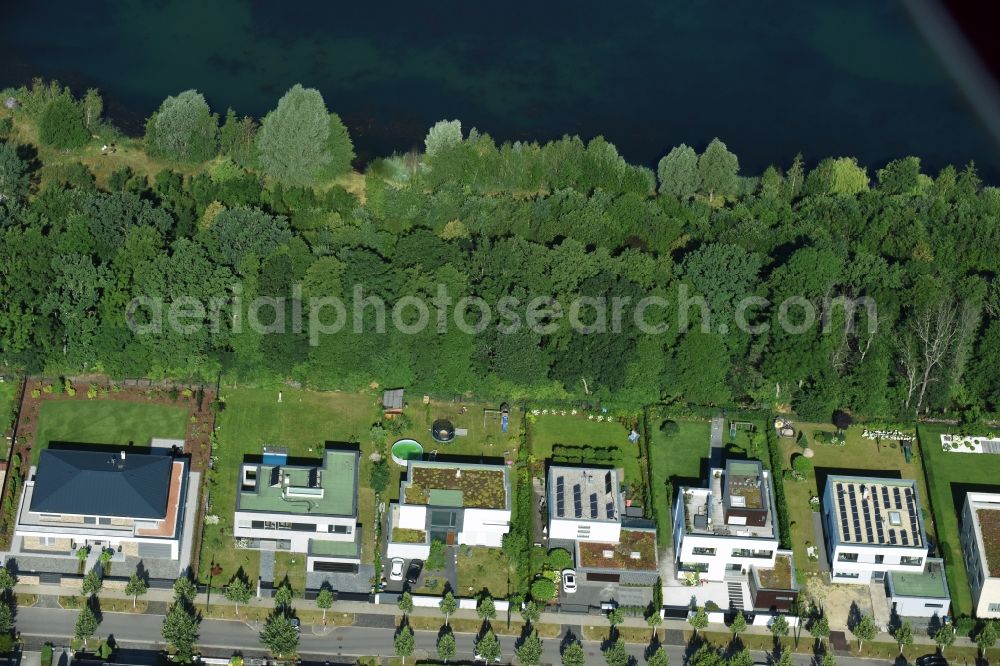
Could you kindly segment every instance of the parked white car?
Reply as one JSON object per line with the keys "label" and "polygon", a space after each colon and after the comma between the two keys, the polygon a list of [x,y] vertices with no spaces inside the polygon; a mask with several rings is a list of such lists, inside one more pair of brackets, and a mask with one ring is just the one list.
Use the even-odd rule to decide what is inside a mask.
{"label": "parked white car", "polygon": [[391,561],[390,576],[389,574],[390,580],[397,581],[403,581],[403,574],[404,560],[401,558],[393,558]]}
{"label": "parked white car", "polygon": [[577,592],[577,582],[575,570],[569,569],[562,570],[562,580],[564,593],[571,594]]}

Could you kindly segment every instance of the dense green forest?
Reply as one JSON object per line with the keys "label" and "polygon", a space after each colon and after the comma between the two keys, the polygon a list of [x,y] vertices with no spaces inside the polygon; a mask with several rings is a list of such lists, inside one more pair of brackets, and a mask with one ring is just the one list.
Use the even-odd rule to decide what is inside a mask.
{"label": "dense green forest", "polygon": [[[0,110],[0,364],[33,372],[212,377],[221,370],[249,380],[293,379],[323,389],[397,384],[440,394],[593,399],[637,404],[661,401],[716,405],[790,405],[803,416],[824,418],[841,407],[865,419],[948,412],[973,422],[1000,408],[1000,296],[995,278],[1000,254],[1000,190],[982,185],[973,164],[923,174],[919,157],[905,157],[869,171],[850,157],[807,163],[799,155],[756,176],[740,175],[738,159],[721,141],[667,150],[656,171],[628,164],[606,140],[567,137],[544,144],[496,143],[489,135],[451,121],[430,128],[425,151],[377,159],[358,175],[349,132],[316,91],[295,86],[263,120],[216,112],[193,90],[168,98],[148,120],[144,138],[123,138],[105,117],[96,90],[77,97],[56,83],[0,92],[7,108]],[[665,332],[643,332],[627,315],[619,331],[582,332],[563,325],[508,333],[491,326],[475,334],[431,326],[416,334],[378,326],[369,308],[360,333],[351,326],[311,343],[304,329],[269,335],[234,325],[253,296],[281,296],[283,315],[310,317],[310,298],[338,296],[352,309],[356,284],[391,303],[408,296],[432,299],[443,284],[454,299],[471,294],[494,304],[505,296],[567,305],[582,296],[638,299],[654,294],[671,303],[701,294],[712,312],[710,322],[694,307],[692,327],[680,327],[678,306],[653,308],[646,317],[667,325]],[[173,298],[180,295],[222,304],[223,315],[185,329],[138,335],[127,324],[128,305],[136,296]],[[739,305],[749,295],[777,304],[795,297],[831,314],[801,332],[784,330],[779,309]],[[823,305],[840,295],[877,304],[877,326],[866,308],[852,315]],[[739,316],[768,328],[755,334],[733,324]]]}

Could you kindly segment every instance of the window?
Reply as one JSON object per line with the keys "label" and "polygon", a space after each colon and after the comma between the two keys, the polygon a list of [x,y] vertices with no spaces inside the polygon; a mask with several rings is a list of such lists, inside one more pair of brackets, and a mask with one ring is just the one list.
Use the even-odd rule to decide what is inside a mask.
{"label": "window", "polygon": [[96,524],[97,520],[96,517],[91,516],[87,516],[83,519],[84,524]]}
{"label": "window", "polygon": [[846,579],[856,579],[860,578],[860,573],[853,573],[841,572],[834,575],[835,578]]}
{"label": "window", "polygon": [[993,613],[1000,613],[1000,603],[992,603],[988,605],[988,612]]}
{"label": "window", "polygon": [[879,554],[875,556],[875,563],[878,564],[882,564],[884,561],[884,555]]}
{"label": "window", "polygon": [[111,525],[112,523],[112,518],[101,517],[99,518],[98,519],[98,524],[103,525]]}
{"label": "window", "polygon": [[769,559],[772,555],[774,551],[766,550],[736,549],[733,549],[731,556],[734,557],[744,557],[764,559]]}
{"label": "window", "polygon": [[939,603],[925,603],[924,606],[926,608],[931,608],[940,609],[944,607],[944,605]]}
{"label": "window", "polygon": [[845,553],[843,552],[838,554],[837,561],[842,562],[858,562],[858,553]]}
{"label": "window", "polygon": [[352,530],[350,526],[342,525],[330,525],[328,529],[329,532],[337,534],[351,534]]}
{"label": "window", "polygon": [[699,547],[694,547],[691,552],[695,555],[710,556],[714,556],[718,550],[715,548]]}
{"label": "window", "polygon": [[56,537],[39,537],[39,544],[46,546],[52,546],[56,545]]}
{"label": "window", "polygon": [[904,556],[900,558],[900,564],[906,566],[923,566],[923,557],[914,557]]}

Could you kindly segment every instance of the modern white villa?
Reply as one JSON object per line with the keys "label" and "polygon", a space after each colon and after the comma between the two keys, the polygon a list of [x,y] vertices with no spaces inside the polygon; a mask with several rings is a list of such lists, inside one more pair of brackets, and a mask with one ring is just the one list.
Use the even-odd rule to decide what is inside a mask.
{"label": "modern white villa", "polygon": [[361,529],[357,523],[358,451],[326,447],[322,460],[290,460],[286,452],[280,449],[265,449],[263,455],[245,460],[239,472],[237,501],[234,519],[234,535],[240,547],[267,550],[283,550],[307,554],[307,571],[356,573],[361,559]]}
{"label": "modern white villa", "polygon": [[899,616],[921,617],[946,616],[950,608],[950,597],[941,560],[928,558],[928,544],[916,484],[913,480],[832,475],[827,478],[822,507],[828,552],[832,570],[832,582],[862,584],[883,583],[889,600]]}
{"label": "modern white villa", "polygon": [[162,451],[134,452],[106,447],[79,445],[66,448],[47,448],[40,453],[38,465],[31,467],[20,502],[15,531],[18,552],[48,555],[68,555],[82,547],[113,550],[127,556],[180,560],[181,542],[187,515],[189,460]]}
{"label": "modern white villa", "polygon": [[388,535],[387,558],[426,559],[429,554],[431,542],[436,540],[448,545],[466,545],[500,548],[504,535],[509,532],[511,517],[511,490],[507,465],[409,460],[407,464],[407,473],[400,485],[399,500],[390,505],[388,513]]}
{"label": "modern white villa", "polygon": [[771,475],[758,460],[728,460],[723,468],[711,469],[708,488],[684,487],[679,492],[673,509],[675,577],[690,584],[724,583],[728,599],[712,599],[724,607],[789,610],[798,594],[790,552],[780,551]]}
{"label": "modern white villa", "polygon": [[975,615],[980,618],[1000,618],[1000,493],[989,493],[971,492],[967,494],[963,510],[960,534],[966,568],[975,608]]}
{"label": "modern white villa", "polygon": [[618,475],[615,469],[593,467],[583,468],[551,465],[547,477],[548,539],[591,542],[619,543],[624,513],[624,502],[620,491]]}

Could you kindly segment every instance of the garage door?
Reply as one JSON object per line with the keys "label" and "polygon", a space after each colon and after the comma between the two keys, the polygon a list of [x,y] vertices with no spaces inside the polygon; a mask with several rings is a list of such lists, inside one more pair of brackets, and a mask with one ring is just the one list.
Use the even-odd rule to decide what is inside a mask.
{"label": "garage door", "polygon": [[612,582],[617,583],[620,579],[620,574],[602,573],[586,573],[586,581],[601,582]]}
{"label": "garage door", "polygon": [[358,564],[335,562],[315,561],[313,564],[313,570],[317,572],[326,572],[347,573],[358,574]]}
{"label": "garage door", "polygon": [[139,543],[138,552],[139,557],[152,558],[162,558],[171,559],[171,547],[167,544],[161,544]]}

